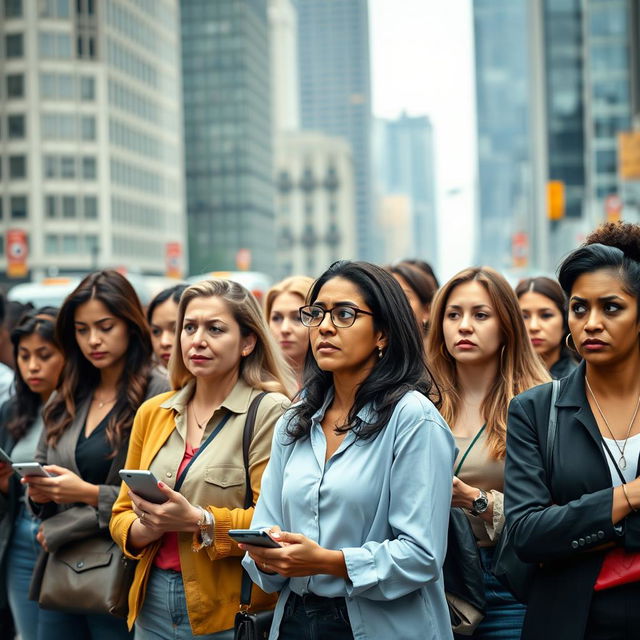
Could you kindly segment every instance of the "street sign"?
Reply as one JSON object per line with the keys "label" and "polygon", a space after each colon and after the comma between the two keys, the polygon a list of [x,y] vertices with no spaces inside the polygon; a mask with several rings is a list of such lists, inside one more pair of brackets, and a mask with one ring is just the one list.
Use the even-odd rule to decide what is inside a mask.
{"label": "street sign", "polygon": [[618,168],[621,180],[640,180],[640,132],[635,132],[620,132],[618,135]]}
{"label": "street sign", "polygon": [[512,260],[514,268],[521,268],[527,266],[529,257],[529,240],[527,232],[515,232],[512,237]]}
{"label": "street sign", "polygon": [[609,194],[604,201],[604,206],[607,222],[620,222],[623,206],[623,202],[621,197],[617,194]]}
{"label": "street sign", "polygon": [[252,258],[250,249],[242,248],[237,251],[236,256],[236,268],[241,271],[246,271],[250,270],[251,266],[251,262]]}
{"label": "street sign", "polygon": [[6,234],[7,275],[9,278],[18,278],[25,277],[28,272],[27,257],[28,259],[28,240],[26,231],[19,229],[9,229]]}
{"label": "street sign", "polygon": [[550,220],[559,220],[563,218],[565,214],[565,185],[563,181],[555,180],[547,182],[547,215]]}
{"label": "street sign", "polygon": [[172,278],[182,278],[182,269],[181,265],[182,249],[180,242],[168,242],[165,247],[165,276]]}

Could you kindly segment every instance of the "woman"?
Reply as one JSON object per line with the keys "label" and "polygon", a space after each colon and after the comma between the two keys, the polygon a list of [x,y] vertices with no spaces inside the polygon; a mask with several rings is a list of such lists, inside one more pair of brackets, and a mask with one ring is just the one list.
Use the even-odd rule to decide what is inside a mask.
{"label": "woman", "polygon": [[[421,637],[427,640],[442,640],[452,637],[442,578],[451,491],[450,487],[454,448],[450,431],[426,395],[431,387],[423,356],[422,341],[406,297],[393,277],[381,268],[368,263],[343,261],[334,263],[312,286],[308,305],[301,309],[302,323],[310,328],[310,348],[302,398],[279,423],[251,528],[265,528],[285,546],[276,550],[244,545],[250,555],[243,561],[253,580],[268,592],[280,591],[270,638],[297,639],[305,637],[341,639],[358,637],[366,640]],[[310,627],[317,635],[305,636]]]}
{"label": "woman", "polygon": [[[60,309],[56,326],[56,335],[65,355],[65,363],[59,387],[44,411],[45,429],[40,440],[35,458],[56,476],[48,478],[30,476],[26,480],[34,510],[43,520],[37,538],[44,549],[53,553],[67,542],[95,536],[107,532],[112,506],[120,486],[118,471],[123,467],[135,411],[143,401],[167,389],[166,379],[151,370],[151,343],[142,308],[133,288],[122,275],[114,271],[100,271],[87,276],[67,298]],[[129,637],[124,621],[108,615],[69,614],[58,611],[41,610],[39,618],[38,640],[55,640],[72,637],[117,639]]]}
{"label": "woman", "polygon": [[578,365],[566,342],[569,335],[567,320],[566,298],[559,284],[555,281],[546,277],[537,277],[523,280],[517,285],[515,292],[518,299],[528,333],[535,351],[542,360],[552,378],[559,379],[568,375]]}
{"label": "woman", "polygon": [[491,573],[494,549],[504,525],[503,504],[504,465],[508,403],[514,395],[549,379],[528,338],[517,300],[507,281],[493,269],[483,267],[463,270],[445,284],[435,297],[427,354],[434,378],[442,393],[441,413],[453,432],[459,452],[456,460],[452,505],[466,510],[478,544],[483,571],[487,603],[485,617],[474,633],[474,638],[519,638],[525,609],[498,583]]}
{"label": "woman", "polygon": [[[15,381],[15,394],[0,407],[0,447],[17,462],[33,460],[43,427],[41,411],[57,384],[64,362],[62,352],[54,334],[57,309],[46,307],[36,311],[29,311],[15,326],[11,334],[13,356],[17,366]],[[6,589],[17,632],[23,640],[36,640],[39,612],[37,603],[28,600],[29,583],[40,548],[36,540],[39,521],[33,518],[25,502],[24,491],[10,465],[0,463],[0,561],[2,586],[0,592]]]}
{"label": "woman", "polygon": [[389,266],[387,269],[399,283],[408,299],[409,303],[423,335],[423,339],[426,346],[426,337],[428,333],[432,301],[437,289],[432,280],[420,269],[405,262],[400,262]]}
{"label": "woman", "polygon": [[[269,456],[274,425],[289,405],[287,395],[294,386],[282,357],[272,339],[255,298],[244,287],[232,281],[217,279],[192,285],[183,292],[178,311],[178,332],[169,366],[173,391],[142,405],[136,417],[126,469],[151,469],[168,501],[161,505],[150,503],[123,486],[114,507],[110,533],[126,555],[139,560],[129,598],[129,628],[135,624],[136,640],[233,637],[216,633],[231,628],[240,603],[241,570],[239,549],[226,533],[232,528],[248,528],[254,508],[245,509],[245,475],[242,440],[247,411],[261,392],[267,392],[260,402],[249,452],[249,474],[255,500],[259,492],[261,476]],[[254,592],[252,604],[259,609],[269,609],[274,601],[266,594]],[[178,480],[180,491],[172,490]],[[216,442],[208,446],[211,436]]]}
{"label": "woman", "polygon": [[268,291],[265,301],[265,313],[272,335],[280,347],[288,363],[293,368],[299,388],[302,383],[304,364],[309,345],[309,330],[300,322],[299,308],[304,305],[310,288],[313,283],[313,279],[305,276],[292,276],[275,285]]}
{"label": "woman", "polygon": [[151,334],[151,339],[153,350],[158,362],[165,368],[167,368],[175,338],[178,304],[183,291],[187,288],[187,284],[178,284],[160,291],[151,301],[147,309],[147,319]]}
{"label": "woman", "polygon": [[[637,568],[640,543],[640,481],[637,477],[640,448],[640,420],[638,414],[640,392],[640,226],[628,224],[607,224],[592,233],[585,244],[567,257],[559,269],[559,281],[569,300],[569,324],[572,341],[584,361],[567,377],[561,380],[556,402],[557,424],[550,466],[545,461],[552,385],[539,386],[515,398],[510,405],[506,484],[507,513],[516,551],[523,560],[540,565],[531,587],[523,638],[555,640],[637,639],[640,626],[640,581],[627,570]],[[621,586],[607,588],[607,577],[617,572]],[[621,559],[622,549],[637,555]]]}

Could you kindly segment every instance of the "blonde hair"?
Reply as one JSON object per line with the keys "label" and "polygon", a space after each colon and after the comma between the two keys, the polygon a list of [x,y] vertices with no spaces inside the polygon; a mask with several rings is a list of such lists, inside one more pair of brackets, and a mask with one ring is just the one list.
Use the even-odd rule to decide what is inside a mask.
{"label": "blonde hair", "polygon": [[265,317],[268,323],[269,321],[274,302],[278,296],[285,292],[299,295],[305,303],[314,280],[307,276],[291,276],[281,281],[270,288],[266,296],[264,305],[265,309]]}
{"label": "blonde hair", "polygon": [[501,329],[503,345],[500,352],[500,362],[497,374],[482,403],[481,412],[486,423],[487,443],[492,456],[497,459],[504,458],[506,451],[507,412],[509,403],[514,396],[532,387],[549,381],[550,377],[533,348],[526,330],[517,298],[505,278],[489,267],[465,269],[454,276],[436,294],[432,307],[430,330],[427,340],[427,357],[430,369],[441,393],[440,413],[449,425],[454,425],[459,415],[461,402],[456,361],[446,347],[443,328],[443,321],[448,300],[453,290],[459,285],[474,281],[485,287],[497,315]]}
{"label": "blonde hair", "polygon": [[258,303],[254,296],[243,286],[230,280],[216,278],[202,281],[188,287],[182,294],[179,305],[174,346],[168,367],[172,386],[175,390],[183,387],[195,377],[187,368],[182,357],[181,334],[187,307],[193,299],[201,297],[219,297],[224,301],[240,328],[242,336],[254,334],[257,343],[251,353],[240,360],[240,376],[250,387],[269,392],[280,392],[291,398],[297,386],[292,372],[274,341],[263,317]]}

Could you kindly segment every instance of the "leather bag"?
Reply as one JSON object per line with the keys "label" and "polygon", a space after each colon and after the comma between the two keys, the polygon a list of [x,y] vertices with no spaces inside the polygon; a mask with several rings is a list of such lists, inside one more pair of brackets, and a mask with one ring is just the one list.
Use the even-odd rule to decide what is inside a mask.
{"label": "leather bag", "polygon": [[118,546],[107,534],[92,537],[66,544],[53,553],[47,554],[44,569],[37,599],[40,607],[69,613],[92,614],[110,614],[117,617],[126,618],[128,610],[128,597],[135,570],[135,561],[125,558]]}
{"label": "leather bag", "polygon": [[[513,545],[513,535],[508,522],[504,528],[500,539],[495,550],[492,572],[502,585],[508,589],[519,602],[526,604],[534,577],[538,569],[538,565],[522,561],[517,554]],[[556,401],[560,386],[559,380],[552,380],[551,397],[548,424],[547,445],[545,453],[545,466],[548,478],[550,477],[553,460],[553,452],[557,428],[557,412]]]}
{"label": "leather bag", "polygon": [[449,522],[447,554],[443,568],[444,585],[452,629],[456,634],[471,636],[485,616],[486,599],[483,573],[477,543],[467,516],[461,508],[451,508]]}
{"label": "leather bag", "polygon": [[[248,612],[251,601],[252,582],[247,572],[243,569],[242,576],[240,606],[240,611],[236,614],[234,622],[234,640],[267,640],[269,635],[273,619],[273,611]],[[261,393],[252,402],[248,410],[243,433],[243,457],[245,472],[245,482],[246,490],[244,508],[247,509],[254,506],[249,467],[249,451],[254,429],[258,406],[265,393]]]}

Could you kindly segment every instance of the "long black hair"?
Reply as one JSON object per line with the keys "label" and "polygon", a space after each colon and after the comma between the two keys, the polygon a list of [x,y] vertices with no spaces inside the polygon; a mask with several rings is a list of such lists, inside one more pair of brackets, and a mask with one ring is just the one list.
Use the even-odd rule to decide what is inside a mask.
{"label": "long black hair", "polygon": [[126,278],[114,270],[104,270],[89,274],[64,301],[57,318],[56,335],[65,355],[65,363],[57,394],[45,408],[44,415],[48,445],[55,447],[62,434],[71,424],[76,415],[77,406],[92,395],[100,380],[100,372],[83,355],[75,336],[75,314],[78,307],[92,299],[98,299],[113,314],[127,324],[129,336],[125,367],[118,385],[118,396],[106,429],[106,434],[114,456],[123,442],[128,438],[135,414],[145,398],[151,366],[152,349],[150,336],[143,310],[135,290]]}
{"label": "long black hair", "polygon": [[[36,419],[43,403],[40,394],[31,390],[21,375],[19,367],[16,367],[15,382],[15,394],[13,398],[12,416],[7,423],[6,428],[16,442],[22,438]],[[37,310],[27,311],[13,328],[10,337],[13,347],[14,358],[17,363],[20,343],[23,338],[36,334],[61,352],[62,350],[55,336],[55,321],[58,310],[53,307],[44,307]]]}
{"label": "long black hair", "polygon": [[181,296],[184,291],[189,285],[182,283],[178,284],[162,290],[152,299],[147,308],[147,320],[149,325],[151,325],[154,311],[159,305],[170,299],[177,304],[179,304]]}
{"label": "long black hair", "polygon": [[640,225],[625,223],[608,223],[601,226],[588,236],[585,244],[574,251],[565,259],[559,268],[559,282],[567,297],[571,297],[571,291],[575,282],[581,275],[603,269],[613,269],[618,271],[626,291],[637,299],[640,314]]}
{"label": "long black hair", "polygon": [[[416,390],[431,398],[433,385],[426,363],[422,338],[406,296],[395,278],[381,267],[367,262],[339,261],[332,264],[314,283],[309,293],[307,303],[313,304],[323,286],[331,279],[339,277],[349,281],[356,286],[373,314],[374,329],[384,334],[387,340],[387,347],[369,375],[356,391],[354,403],[349,412],[346,424],[335,429],[341,433],[352,430],[358,439],[365,440],[373,438],[387,425],[398,401],[409,391]],[[306,357],[301,401],[292,407],[286,431],[292,442],[309,436],[311,425],[311,418],[323,404],[327,393],[333,385],[333,376],[331,372],[320,369],[310,349]],[[375,410],[374,422],[364,422],[357,414],[367,405],[372,405]]]}

